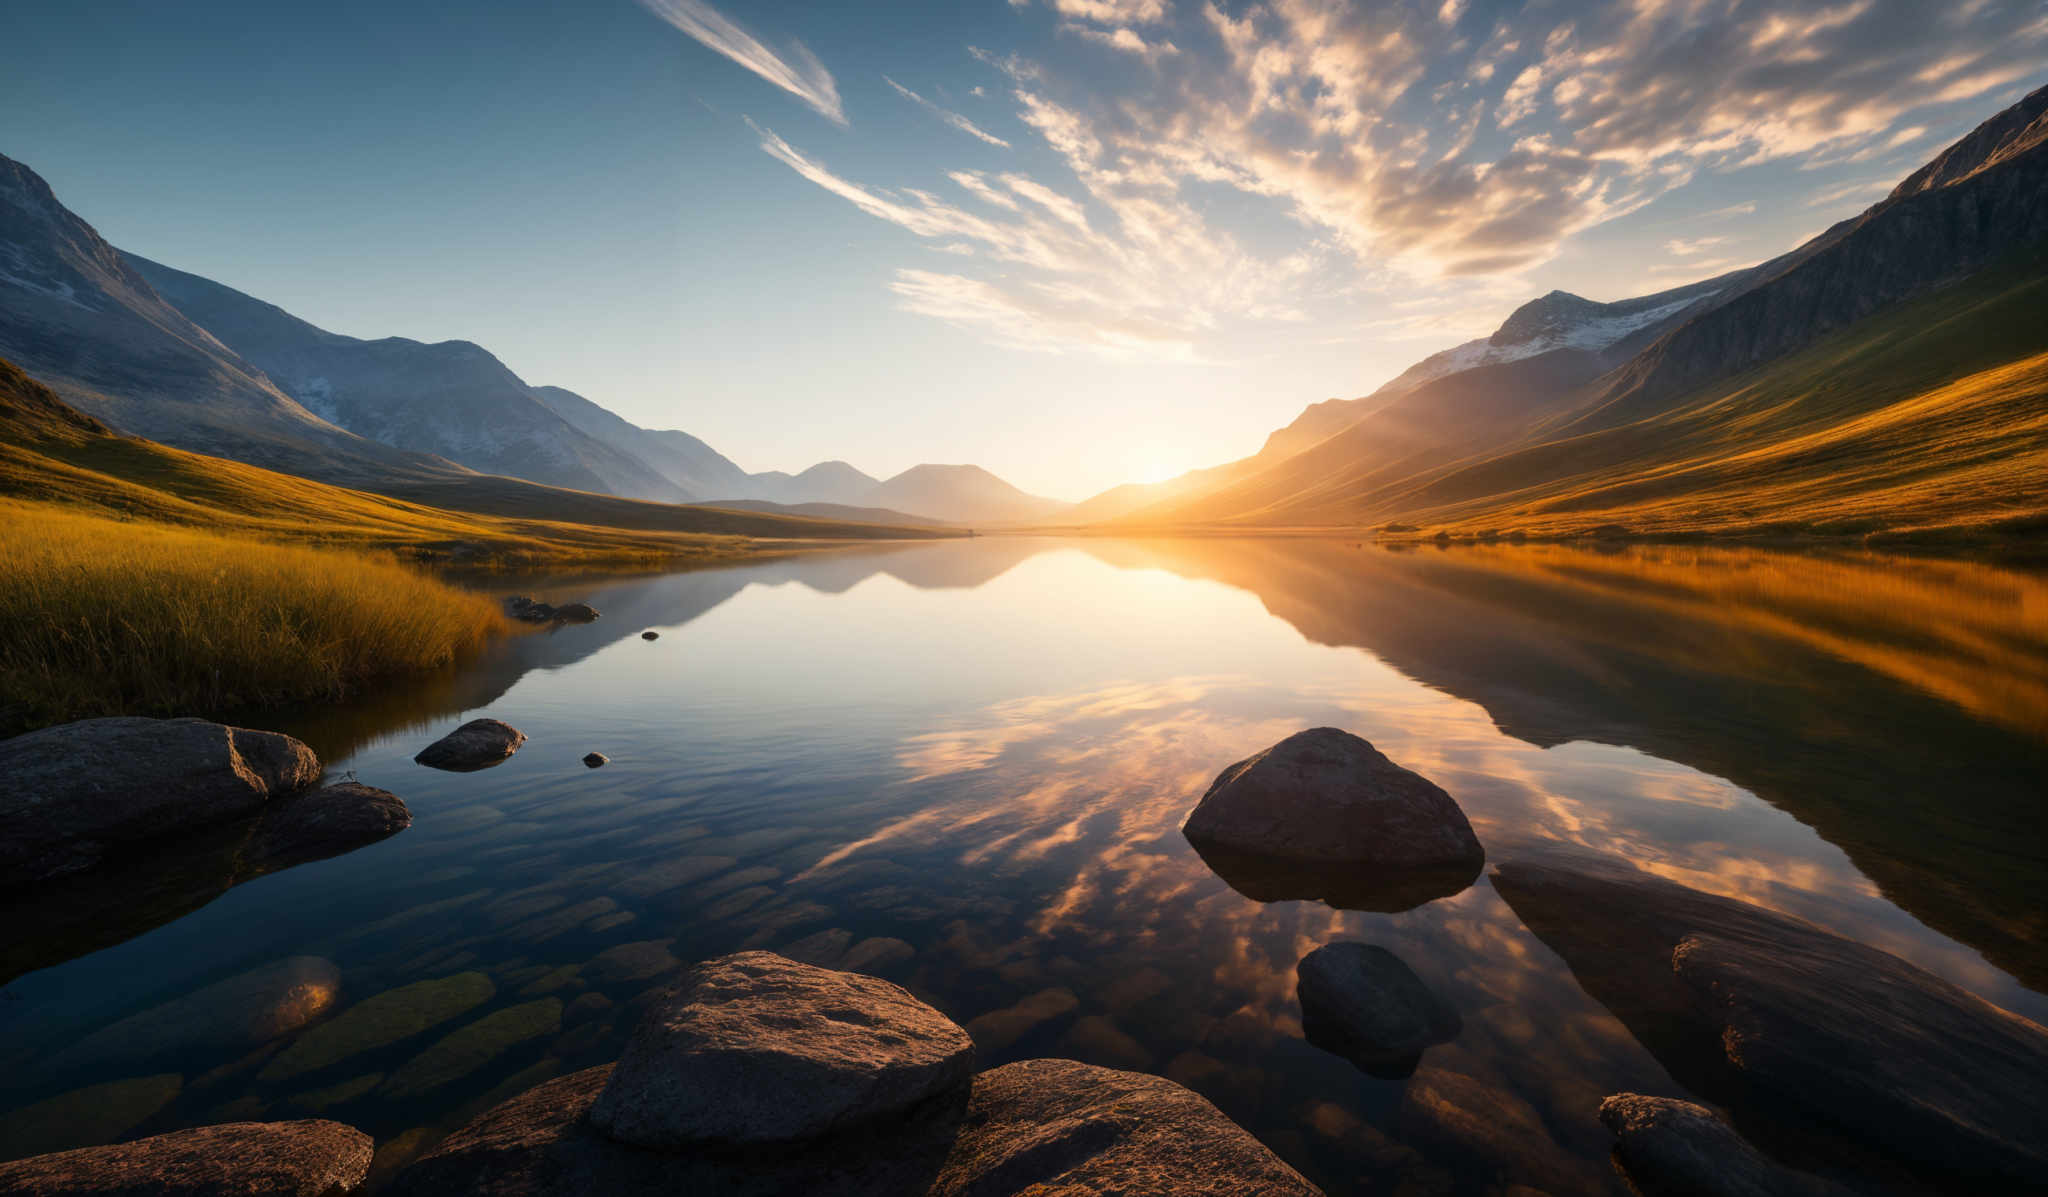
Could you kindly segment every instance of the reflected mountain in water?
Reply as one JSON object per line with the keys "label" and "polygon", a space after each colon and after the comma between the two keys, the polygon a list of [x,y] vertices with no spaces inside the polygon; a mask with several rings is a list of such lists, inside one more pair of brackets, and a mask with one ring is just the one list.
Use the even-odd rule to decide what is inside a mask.
{"label": "reflected mountain in water", "polygon": [[885,574],[918,589],[972,589],[985,584],[1046,547],[1043,541],[983,539],[957,543],[957,553],[921,554],[916,544],[889,544],[813,551],[740,565],[717,565],[657,575],[590,574],[573,576],[481,575],[466,583],[495,597],[526,593],[549,603],[587,602],[601,613],[597,622],[579,625],[558,625],[517,634],[490,647],[459,669],[418,680],[404,688],[381,692],[344,706],[313,706],[280,713],[274,708],[243,713],[227,721],[286,729],[312,746],[326,760],[343,759],[383,736],[407,732],[443,732],[449,718],[491,705],[529,672],[568,667],[623,639],[637,638],[644,629],[677,628],[713,610],[751,586],[801,585],[824,594],[841,594],[872,577]]}
{"label": "reflected mountain in water", "polygon": [[1245,589],[1315,643],[1363,648],[1415,679],[1484,707],[1502,732],[1543,747],[1578,740],[1624,745],[1731,780],[1810,826],[1839,848],[1899,906],[1944,933],[1968,943],[2032,988],[2048,990],[2048,919],[2039,900],[2048,883],[2040,817],[2043,777],[2048,777],[2048,579],[1976,563],[1857,554],[1814,556],[1753,550],[1650,546],[1605,551],[1556,546],[1510,546],[1391,552],[1320,540],[1089,542],[1088,552],[1125,568],[1160,568]]}

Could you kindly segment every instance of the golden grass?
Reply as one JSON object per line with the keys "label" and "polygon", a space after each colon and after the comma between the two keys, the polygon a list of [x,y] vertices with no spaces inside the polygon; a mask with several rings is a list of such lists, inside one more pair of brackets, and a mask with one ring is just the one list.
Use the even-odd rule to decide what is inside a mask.
{"label": "golden grass", "polygon": [[106,714],[216,714],[250,704],[341,698],[374,679],[447,665],[508,626],[488,598],[455,588],[384,555],[287,545],[209,530],[111,519],[47,503],[0,500],[0,660],[0,731]]}

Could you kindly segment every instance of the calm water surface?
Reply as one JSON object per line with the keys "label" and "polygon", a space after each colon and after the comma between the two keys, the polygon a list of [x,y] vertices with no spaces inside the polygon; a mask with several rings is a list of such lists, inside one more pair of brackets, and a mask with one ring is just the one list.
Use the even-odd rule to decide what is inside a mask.
{"label": "calm water surface", "polygon": [[[1568,848],[1617,855],[1683,883],[1789,912],[1896,953],[2030,1018],[2048,1017],[2048,872],[2040,829],[2048,753],[2048,583],[1979,564],[1689,549],[1466,548],[1398,553],[1314,540],[1136,542],[987,540],[853,551],[657,577],[542,580],[518,589],[600,608],[601,622],[522,637],[459,673],[349,710],[267,719],[312,741],[331,766],[403,795],[416,824],[384,844],[254,881],[127,942],[19,976],[0,995],[0,1157],[238,1118],[335,1117],[376,1135],[386,1170],[491,1103],[548,1077],[615,1059],[629,1024],[677,963],[751,946],[844,960],[904,984],[974,1031],[985,1064],[1050,1054],[1163,1074],[1194,1087],[1331,1192],[1496,1192],[1514,1182],[1562,1192],[1620,1192],[1593,1109],[1613,1091],[1685,1092],[1483,879],[1460,894],[1393,916],[1244,898],[1185,845],[1177,826],[1219,769],[1306,726],[1344,726],[1454,794],[1496,862]],[[1464,1030],[1403,1080],[1376,1079],[1303,1040],[1293,969],[1316,946],[1350,938],[1390,947],[1463,1012]],[[339,969],[328,1017],[392,989],[438,978],[432,1024],[327,1051],[316,1068],[278,1068],[294,1037],[221,1046],[221,1018],[258,1026],[265,1013],[172,1005],[204,987],[290,956],[320,957]],[[503,767],[443,774],[410,763],[423,743],[478,714],[507,719],[531,738]]]}

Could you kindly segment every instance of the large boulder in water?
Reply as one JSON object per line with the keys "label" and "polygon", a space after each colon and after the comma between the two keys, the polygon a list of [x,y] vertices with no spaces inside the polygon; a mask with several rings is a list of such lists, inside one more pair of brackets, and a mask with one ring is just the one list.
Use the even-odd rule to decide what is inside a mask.
{"label": "large boulder in water", "polygon": [[111,1197],[240,1197],[257,1193],[272,1197],[340,1197],[358,1190],[368,1171],[374,1150],[370,1137],[346,1125],[322,1120],[269,1123],[230,1123],[169,1133],[115,1145],[73,1150],[0,1164],[0,1191],[15,1197]]}
{"label": "large boulder in water", "polygon": [[481,770],[501,763],[515,753],[527,738],[515,728],[497,719],[479,718],[468,722],[419,752],[413,760],[419,764],[447,771],[465,772]]}
{"label": "large boulder in water", "polygon": [[1859,1153],[1845,1171],[1882,1177],[1903,1163],[1946,1186],[2048,1185],[2048,1031],[1903,960],[1773,910],[1698,891],[1608,859],[1562,854],[1505,862],[1495,869],[1494,888],[1533,932],[1564,958],[1585,990],[1608,1007],[1688,1091],[1728,1108],[1738,1130],[1770,1154],[1805,1157],[1819,1128],[1831,1131],[1825,1150],[1836,1156]]}
{"label": "large boulder in water", "polygon": [[1367,1073],[1389,1079],[1411,1075],[1424,1048],[1453,1039],[1463,1027],[1456,1009],[1430,989],[1397,955],[1380,946],[1346,942],[1327,945],[1302,958],[1297,967],[1297,993],[1303,1012],[1304,1034],[1312,1044],[1349,1059]]}
{"label": "large boulder in water", "polygon": [[1389,760],[1364,739],[1332,727],[1302,731],[1222,771],[1183,825],[1183,834],[1218,874],[1241,892],[1259,901],[1318,898],[1345,908],[1398,911],[1462,890],[1478,876],[1485,854],[1458,804],[1437,785]]}
{"label": "large boulder in water", "polygon": [[265,815],[245,853],[245,867],[254,875],[337,855],[387,838],[411,826],[412,816],[404,801],[387,791],[350,781],[321,787],[283,802]]}
{"label": "large boulder in water", "polygon": [[715,1193],[725,1197],[963,1197],[1023,1193],[1119,1194],[1125,1197],[1320,1197],[1317,1189],[1199,1095],[1162,1078],[1059,1060],[1029,1060],[991,1070],[892,1119],[833,1135],[747,1152],[711,1150],[653,1151],[620,1143],[593,1129],[587,1116],[613,1069],[601,1066],[548,1082],[480,1116],[399,1175],[391,1191],[399,1197],[436,1197],[453,1192],[488,1197],[644,1197],[680,1193]]}
{"label": "large boulder in water", "polygon": [[1697,1104],[1671,1098],[1621,1094],[1606,1098],[1599,1107],[1599,1119],[1616,1137],[1614,1160],[1635,1191],[1645,1197],[1849,1197],[1849,1191],[1823,1179],[1787,1169],[1767,1159],[1710,1110]]}
{"label": "large boulder in water", "polygon": [[113,717],[59,725],[0,741],[0,887],[38,882],[88,869],[116,850],[252,814],[276,797],[297,793],[318,779],[322,766],[310,747],[288,736],[192,719]]}
{"label": "large boulder in water", "polygon": [[756,1144],[812,1137],[900,1113],[918,1102],[959,1085],[973,1072],[973,1042],[958,1025],[891,982],[800,963],[758,950],[712,960],[690,970],[673,996],[639,1025],[590,1116],[593,1125],[620,1141],[645,1147],[675,1148],[701,1144]]}

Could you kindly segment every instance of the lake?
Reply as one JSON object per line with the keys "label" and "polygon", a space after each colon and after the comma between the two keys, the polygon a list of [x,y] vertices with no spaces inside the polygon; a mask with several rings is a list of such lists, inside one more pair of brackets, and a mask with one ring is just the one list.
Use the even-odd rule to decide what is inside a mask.
{"label": "lake", "polygon": [[[1486,1193],[1520,1182],[1556,1193],[1622,1193],[1594,1107],[1614,1092],[1686,1093],[1484,877],[1464,891],[1395,915],[1245,898],[1188,847],[1178,826],[1219,770],[1305,727],[1341,726],[1442,786],[1462,804],[1493,863],[1566,851],[1615,856],[1687,885],[1801,917],[1903,957],[2027,1018],[2048,1019],[2048,862],[2041,817],[2048,766],[2048,577],[1963,561],[1691,547],[1462,546],[1395,551],[1317,539],[986,539],[846,549],[666,575],[499,580],[491,591],[594,604],[599,622],[521,635],[461,669],[341,710],[247,713],[236,720],[301,735],[330,766],[405,797],[415,825],[382,844],[252,881],[127,941],[22,974],[0,991],[0,1158],[231,1119],[329,1116],[372,1133],[385,1172],[490,1104],[552,1076],[615,1059],[633,1019],[679,963],[753,946],[859,967],[903,984],[973,1031],[985,1066],[1048,1054],[1166,1075],[1200,1092],[1329,1192]],[[1464,1028],[1404,1078],[1373,1077],[1303,1038],[1294,967],[1313,948],[1346,939],[1387,946],[1460,1011]],[[327,1016],[411,985],[351,1042],[220,1034],[267,1016],[179,1000],[290,956],[328,961]],[[510,721],[530,738],[502,767],[456,775],[414,766],[411,755],[466,717]]]}

